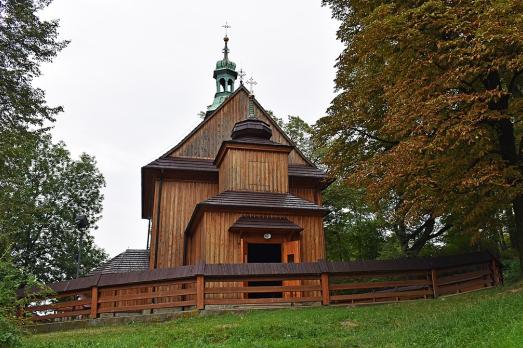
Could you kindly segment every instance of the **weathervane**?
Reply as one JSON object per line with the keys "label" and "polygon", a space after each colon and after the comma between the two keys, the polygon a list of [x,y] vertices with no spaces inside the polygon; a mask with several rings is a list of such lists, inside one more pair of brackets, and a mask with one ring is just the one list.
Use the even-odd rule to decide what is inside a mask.
{"label": "weathervane", "polygon": [[253,78],[252,76],[245,82],[250,85],[250,94],[254,94],[253,87],[258,84],[257,83]]}
{"label": "weathervane", "polygon": [[245,71],[242,69],[240,69],[238,73],[238,74],[240,78],[240,83],[243,84],[243,80],[246,75]]}
{"label": "weathervane", "polygon": [[232,26],[228,25],[228,22],[226,21],[225,25],[221,26],[224,28],[225,28],[225,36],[227,37],[229,27],[230,29],[231,27]]}

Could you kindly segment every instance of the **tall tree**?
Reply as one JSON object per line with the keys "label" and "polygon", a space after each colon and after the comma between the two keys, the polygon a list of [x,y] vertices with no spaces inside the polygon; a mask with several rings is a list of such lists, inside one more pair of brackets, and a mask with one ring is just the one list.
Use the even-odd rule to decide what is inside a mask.
{"label": "tall tree", "polygon": [[324,0],[324,4],[331,7],[333,16],[342,22],[337,36],[346,46],[337,63],[338,70],[336,84],[338,92],[326,117],[320,121],[320,140],[327,148],[325,160],[334,172],[357,184],[367,187],[368,196],[374,204],[393,205],[396,218],[409,229],[439,224],[441,228],[475,232],[490,226],[507,204],[512,204],[517,230],[512,236],[523,267],[523,168],[521,123],[523,106],[523,3],[518,0],[495,1],[411,0],[394,1]]}
{"label": "tall tree", "polygon": [[[325,226],[327,257],[334,260],[369,259],[377,258],[384,239],[385,230],[384,220],[378,215],[373,213],[363,201],[363,190],[348,186],[344,181],[336,180],[323,193],[323,204],[331,210],[330,214],[326,217]],[[309,124],[298,116],[288,116],[286,121],[271,114],[302,153],[319,166],[324,167],[322,161],[323,149],[314,145],[313,136],[316,127]]]}
{"label": "tall tree", "polygon": [[85,154],[81,155],[79,160],[72,160],[63,143],[53,144],[49,134],[33,137],[31,142],[27,141],[17,146],[18,154],[4,160],[4,171],[0,171],[0,229],[10,247],[14,263],[37,276],[39,280],[47,282],[62,280],[74,277],[76,273],[76,262],[79,238],[83,239],[81,265],[83,274],[99,264],[106,257],[105,253],[94,245],[93,237],[89,232],[81,235],[75,224],[75,215],[86,214],[92,229],[96,228],[96,222],[101,216],[103,196],[101,190],[104,185],[104,179],[96,167],[96,163],[93,158]]}
{"label": "tall tree", "polygon": [[48,131],[62,107],[47,106],[44,91],[33,86],[33,80],[41,74],[40,65],[44,62],[50,62],[68,42],[58,40],[58,21],[45,21],[38,16],[38,12],[50,4],[52,0],[0,0],[0,254],[10,253],[9,261],[34,273],[41,281],[54,281],[75,276],[78,234],[75,225],[75,215],[81,213],[88,215],[92,228],[83,235],[84,243],[83,270],[86,271],[95,266],[105,257],[105,252],[94,246],[91,230],[95,228],[101,213],[102,188],[105,182],[93,158],[84,154],[77,160],[72,160],[63,143],[53,144]]}
{"label": "tall tree", "polygon": [[50,61],[62,49],[67,45],[67,41],[58,41],[58,21],[43,21],[37,16],[37,12],[50,4],[52,0],[0,0],[0,132],[24,129],[44,126],[46,121],[54,121],[55,115],[61,111],[62,107],[51,107],[46,104],[44,91],[32,86],[33,79],[41,74],[40,67],[41,63]]}

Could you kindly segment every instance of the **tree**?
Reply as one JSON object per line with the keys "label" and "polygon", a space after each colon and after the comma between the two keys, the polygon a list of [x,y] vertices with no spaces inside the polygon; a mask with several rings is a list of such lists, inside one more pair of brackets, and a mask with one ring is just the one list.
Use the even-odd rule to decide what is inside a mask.
{"label": "tree", "polygon": [[[86,214],[92,229],[96,228],[96,223],[101,216],[103,196],[101,190],[105,184],[104,179],[96,167],[95,159],[83,153],[78,160],[72,160],[63,143],[53,144],[50,135],[46,134],[32,137],[30,142],[27,137],[16,145],[17,154],[9,157],[3,164],[3,169],[0,173],[0,229],[11,250],[14,263],[37,276],[39,280],[46,282],[57,281],[74,277],[76,272],[77,245],[79,236],[75,223],[75,215]],[[84,274],[106,258],[106,254],[95,246],[91,233],[87,231],[83,236],[82,257],[82,270]]]}
{"label": "tree", "polygon": [[337,180],[328,187],[324,192],[323,196],[324,200],[323,205],[330,209],[330,213],[325,219],[325,233],[328,258],[332,260],[347,261],[352,260],[375,259],[379,257],[386,237],[385,223],[383,219],[371,211],[363,201],[363,190],[355,188],[349,188],[343,180]]}
{"label": "tree", "polygon": [[[95,159],[83,153],[78,161],[72,160],[63,143],[53,144],[48,131],[62,107],[47,106],[44,90],[33,87],[32,80],[40,75],[40,63],[51,61],[69,42],[58,40],[58,21],[42,21],[37,12],[50,4],[52,0],[0,0],[0,254],[10,254],[10,259],[16,266],[33,273],[42,281],[55,281],[75,276],[78,234],[74,224],[74,216],[79,213],[87,214],[94,229],[100,216],[102,196],[101,191],[105,181],[96,167]],[[105,257],[105,253],[93,245],[93,238],[89,229],[84,236],[82,264],[84,272],[95,266]]]}
{"label": "tree", "polygon": [[366,187],[369,200],[375,205],[393,206],[394,218],[412,230],[422,226],[438,225],[443,229],[474,233],[492,224],[507,204],[512,204],[516,225],[512,238],[520,253],[520,261],[523,267],[523,171],[521,119],[523,104],[523,3],[516,0],[492,2],[464,1],[358,1],[324,0],[324,4],[331,7],[334,17],[342,21],[337,37],[347,46],[338,60],[336,84],[338,93],[329,110],[329,116],[322,119],[319,124],[321,142],[326,148],[325,161],[333,171],[354,184]]}
{"label": "tree", "polygon": [[50,107],[46,104],[44,91],[32,86],[33,79],[41,74],[39,66],[43,62],[49,62],[68,42],[58,40],[58,21],[43,21],[37,16],[36,12],[49,5],[52,0],[0,0],[0,132],[25,129],[44,126],[46,121],[54,121],[55,115],[61,111],[62,107]]}
{"label": "tree", "polygon": [[36,281],[35,277],[14,266],[8,254],[0,254],[0,279],[3,279],[0,283],[0,347],[13,347],[18,346],[21,342],[22,331],[17,324],[23,322],[24,318],[18,315],[19,309],[24,307],[35,300],[34,293],[22,298],[17,297],[17,289],[26,286],[37,292],[46,293],[42,285]]}
{"label": "tree", "polygon": [[[383,219],[371,212],[368,206],[364,203],[361,189],[350,187],[343,181],[337,180],[323,192],[324,205],[330,209],[330,214],[326,217],[325,224],[326,247],[328,258],[338,260],[365,259],[374,259],[378,257],[384,238],[385,231]],[[314,125],[310,125],[298,116],[288,116],[286,123],[282,118],[275,117],[270,111],[271,115],[296,145],[300,151],[317,165],[323,168],[322,157],[323,151],[321,147],[316,147],[313,141]]]}

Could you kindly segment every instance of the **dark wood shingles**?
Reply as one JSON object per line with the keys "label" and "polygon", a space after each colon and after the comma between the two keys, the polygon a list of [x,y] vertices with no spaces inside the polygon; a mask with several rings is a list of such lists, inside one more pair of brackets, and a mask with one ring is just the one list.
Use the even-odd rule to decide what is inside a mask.
{"label": "dark wood shingles", "polygon": [[285,218],[265,217],[241,216],[229,229],[230,231],[251,230],[262,230],[266,231],[270,230],[285,231],[293,231],[298,232],[304,229]]}
{"label": "dark wood shingles", "polygon": [[318,205],[288,193],[258,192],[234,191],[225,191],[198,204],[203,207],[232,208],[245,208],[257,210],[269,209],[276,210],[316,211],[326,214],[329,210]]}
{"label": "dark wood shingles", "polygon": [[[144,168],[156,169],[173,170],[203,171],[218,172],[218,168],[213,164],[213,160],[209,159],[174,157],[170,157],[168,158],[160,158],[143,167]],[[310,177],[319,178],[317,179],[327,178],[326,173],[322,170],[314,167],[303,165],[289,165],[289,176]]]}

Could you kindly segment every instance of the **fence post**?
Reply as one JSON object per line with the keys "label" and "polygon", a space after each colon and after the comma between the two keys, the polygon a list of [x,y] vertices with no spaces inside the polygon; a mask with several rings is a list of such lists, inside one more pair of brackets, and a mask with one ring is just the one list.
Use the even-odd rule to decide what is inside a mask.
{"label": "fence post", "polygon": [[97,286],[93,286],[91,290],[91,308],[90,317],[91,319],[95,319],[97,318],[98,300],[98,290]]}
{"label": "fence post", "polygon": [[492,274],[492,278],[495,286],[499,285],[501,282],[500,280],[499,269],[496,261],[493,257],[491,260],[491,265],[490,270]]}
{"label": "fence post", "polygon": [[434,269],[432,269],[431,272],[431,278],[432,282],[433,294],[434,299],[438,298],[438,293],[437,276],[437,271]]}
{"label": "fence post", "polygon": [[329,274],[327,273],[321,273],[321,277],[322,301],[322,305],[329,305],[330,301],[329,279]]}
{"label": "fence post", "polygon": [[196,278],[196,306],[198,310],[202,310],[205,309],[205,282],[204,275],[197,275]]}

